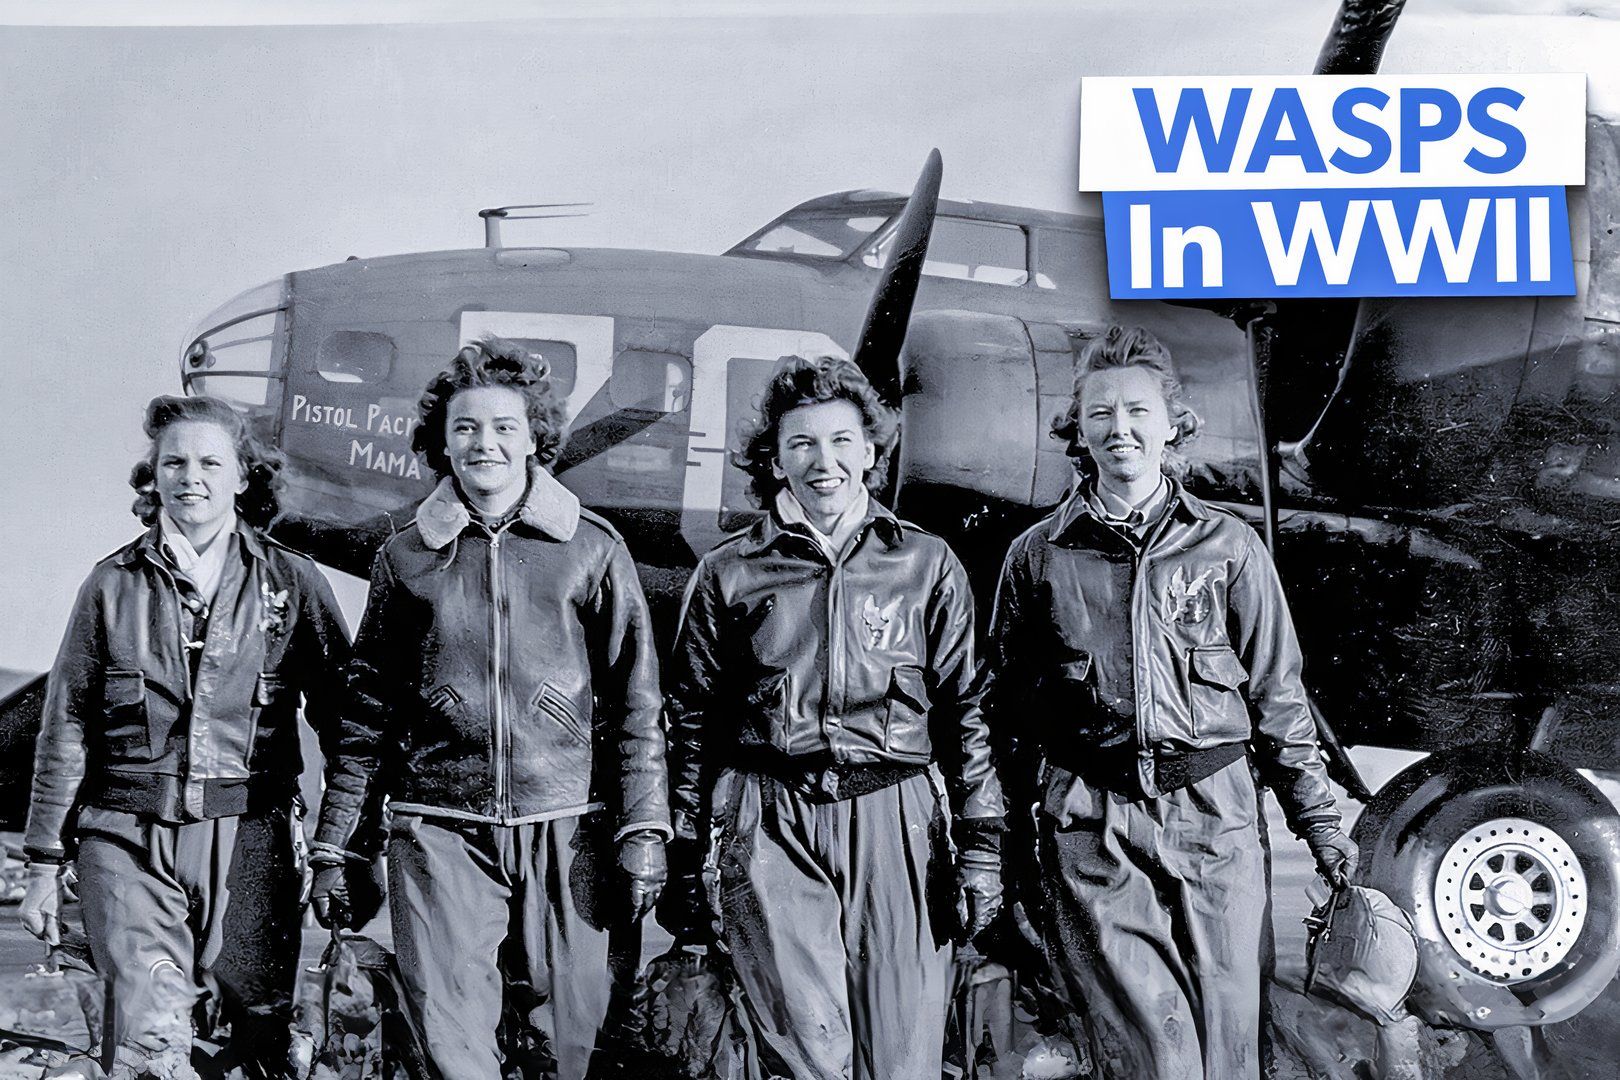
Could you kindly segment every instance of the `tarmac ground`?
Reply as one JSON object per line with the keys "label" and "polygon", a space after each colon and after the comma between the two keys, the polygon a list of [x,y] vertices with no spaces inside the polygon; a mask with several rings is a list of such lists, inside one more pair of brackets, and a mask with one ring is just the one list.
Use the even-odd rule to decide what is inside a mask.
{"label": "tarmac ground", "polygon": [[[1273,841],[1273,916],[1277,961],[1271,999],[1275,1080],[1605,1080],[1620,1074],[1620,981],[1572,1021],[1536,1029],[1511,1029],[1493,1037],[1470,1031],[1429,1028],[1413,1020],[1403,1027],[1384,1030],[1344,1009],[1302,993],[1306,932],[1302,920],[1310,910],[1315,873],[1307,850],[1287,834],[1271,800],[1267,800]],[[10,858],[0,882],[0,1029],[56,1039],[76,1049],[90,1045],[86,1015],[99,1009],[99,983],[77,972],[43,974],[44,947],[24,932],[15,917],[20,865]],[[1004,992],[1002,1010],[1013,1015],[1012,1032],[999,1060],[982,1062],[977,1075],[990,1079],[1083,1077],[1083,1058],[1060,1040],[1042,1039]],[[0,1034],[0,1080],[36,1080],[62,1056],[11,1048]],[[303,936],[303,967],[313,970],[329,938],[324,930],[310,923]],[[651,926],[644,941],[643,960],[660,955],[671,943],[661,930]],[[390,938],[384,916],[361,930],[386,948]],[[981,972],[985,999],[994,1003],[999,992],[994,979]],[[313,992],[315,977],[306,975],[305,989]],[[0,837],[14,851],[15,837]]]}

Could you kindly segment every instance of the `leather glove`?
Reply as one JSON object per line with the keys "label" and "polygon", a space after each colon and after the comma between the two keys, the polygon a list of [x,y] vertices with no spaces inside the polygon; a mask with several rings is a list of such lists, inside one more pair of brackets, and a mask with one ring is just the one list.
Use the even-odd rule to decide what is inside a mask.
{"label": "leather glove", "polygon": [[668,873],[664,838],[658,834],[650,831],[639,831],[623,838],[620,842],[618,858],[620,867],[627,879],[629,888],[629,909],[631,922],[638,922],[654,908],[664,887]]}
{"label": "leather glove", "polygon": [[710,945],[713,937],[713,921],[703,877],[704,853],[696,840],[677,836],[667,847],[669,878],[662,892],[657,908],[657,920],[671,935],[678,945]]}
{"label": "leather glove", "polygon": [[1318,871],[1330,884],[1341,887],[1349,883],[1359,864],[1359,852],[1355,843],[1336,825],[1318,825],[1307,831],[1305,839],[1317,863]]}
{"label": "leather glove", "polygon": [[317,920],[321,926],[330,929],[349,928],[353,923],[352,906],[347,878],[346,867],[343,863],[327,863],[318,866],[315,872],[311,892],[311,902]]}
{"label": "leather glove", "polygon": [[19,910],[21,923],[28,932],[53,947],[61,942],[60,912],[62,900],[64,866],[54,863],[28,863],[25,891]]}
{"label": "leather glove", "polygon": [[986,864],[965,861],[959,864],[957,874],[960,893],[958,904],[958,916],[968,942],[990,926],[1001,909],[1003,901],[1003,887],[999,868]]}

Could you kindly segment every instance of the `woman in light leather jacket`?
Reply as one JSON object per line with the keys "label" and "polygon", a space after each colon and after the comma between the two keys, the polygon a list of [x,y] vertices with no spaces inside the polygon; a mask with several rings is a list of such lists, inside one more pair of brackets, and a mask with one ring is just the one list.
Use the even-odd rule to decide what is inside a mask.
{"label": "woman in light leather jacket", "polygon": [[[689,588],[669,683],[675,831],[685,847],[685,911],[669,915],[679,933],[692,934],[705,919],[697,878],[701,852],[709,866],[721,940],[734,959],[751,1019],[773,1068],[795,1078],[937,1079],[941,1070],[949,940],[960,917],[970,935],[987,925],[1000,903],[999,854],[1002,802],[978,705],[972,599],[963,568],[942,540],[893,515],[869,494],[893,443],[895,419],[853,363],[787,357],[765,393],[760,417],[738,457],[766,514],[754,527],[725,541],[702,559]],[[933,784],[943,773],[957,846],[959,882],[937,880],[948,862],[944,800]],[[964,911],[946,918],[957,899],[959,883]]]}

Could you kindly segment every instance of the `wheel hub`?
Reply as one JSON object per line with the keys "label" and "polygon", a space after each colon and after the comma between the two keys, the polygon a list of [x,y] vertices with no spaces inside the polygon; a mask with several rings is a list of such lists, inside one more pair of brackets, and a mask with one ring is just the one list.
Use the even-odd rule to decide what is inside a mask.
{"label": "wheel hub", "polygon": [[1501,818],[1481,823],[1458,839],[1442,858],[1435,880],[1436,907],[1448,944],[1471,969],[1505,985],[1522,982],[1548,972],[1564,960],[1578,939],[1586,914],[1586,880],[1577,858],[1557,831],[1536,822],[1515,818]]}
{"label": "wheel hub", "polygon": [[1491,882],[1484,890],[1484,899],[1487,910],[1498,918],[1516,918],[1531,909],[1535,892],[1524,878],[1516,876],[1502,876]]}

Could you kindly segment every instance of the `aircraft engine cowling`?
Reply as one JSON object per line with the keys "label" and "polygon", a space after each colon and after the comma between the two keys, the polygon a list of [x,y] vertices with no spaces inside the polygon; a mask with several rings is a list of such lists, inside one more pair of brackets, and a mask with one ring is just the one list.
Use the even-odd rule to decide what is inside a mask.
{"label": "aircraft engine cowling", "polygon": [[1069,404],[1075,352],[1068,332],[1056,325],[1027,323],[1015,317],[957,310],[933,310],[914,315],[901,359],[903,428],[897,473],[902,487],[978,494],[989,499],[1022,506],[1047,506],[1059,500],[1074,472],[1060,442],[1050,437],[1052,422]]}

